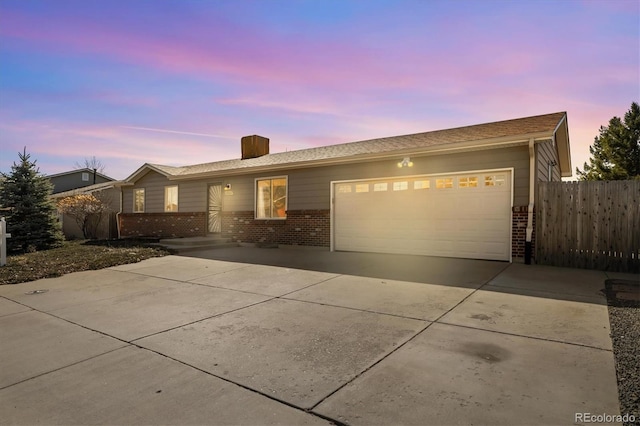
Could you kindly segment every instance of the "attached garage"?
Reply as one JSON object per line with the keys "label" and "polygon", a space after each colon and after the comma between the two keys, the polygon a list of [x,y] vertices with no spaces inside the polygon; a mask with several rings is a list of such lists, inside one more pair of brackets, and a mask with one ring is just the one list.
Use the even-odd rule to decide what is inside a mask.
{"label": "attached garage", "polygon": [[[240,141],[241,158],[178,167],[154,164],[144,164],[122,184],[122,210],[117,217],[120,236],[186,237],[205,237],[246,244],[325,247],[334,250],[407,254],[509,261],[513,259],[530,261],[535,248],[535,198],[537,181],[557,181],[571,173],[567,117],[563,112],[440,130],[372,139],[269,154],[269,139],[255,135],[243,137]],[[167,193],[176,194],[174,203],[165,203]],[[211,188],[217,188],[217,200],[212,204]]]}
{"label": "attached garage", "polygon": [[510,261],[511,255],[512,169],[464,172],[452,174],[426,175],[332,182],[332,243],[333,250],[424,255]]}

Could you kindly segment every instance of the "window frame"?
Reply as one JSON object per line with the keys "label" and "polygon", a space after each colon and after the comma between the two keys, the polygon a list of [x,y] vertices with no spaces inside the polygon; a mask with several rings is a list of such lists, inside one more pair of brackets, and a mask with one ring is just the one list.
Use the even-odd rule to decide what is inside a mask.
{"label": "window frame", "polygon": [[[288,179],[288,175],[281,175],[277,176],[271,176],[256,178],[254,180],[254,219],[259,220],[287,220],[287,214],[289,197],[288,192],[289,188]],[[270,217],[258,217],[258,183],[261,181],[270,181],[270,195],[271,215]],[[285,202],[284,209],[285,213],[283,217],[273,216],[273,181],[279,179],[285,179]]]}
{"label": "window frame", "polygon": [[89,182],[90,177],[88,172],[82,172],[81,176],[81,180],[84,182]]}
{"label": "window frame", "polygon": [[[145,188],[134,188],[133,191],[133,213],[143,213],[145,212],[146,204],[146,192]],[[137,197],[136,194],[141,191],[142,193],[142,209],[137,211],[136,206],[136,201]]]}
{"label": "window frame", "polygon": [[[164,212],[170,213],[173,212],[178,212],[179,210],[179,186],[177,185],[169,185],[164,187]],[[169,210],[168,207],[168,200],[167,198],[168,194],[168,190],[172,189],[175,188],[175,199],[176,197],[175,204],[175,210]]]}

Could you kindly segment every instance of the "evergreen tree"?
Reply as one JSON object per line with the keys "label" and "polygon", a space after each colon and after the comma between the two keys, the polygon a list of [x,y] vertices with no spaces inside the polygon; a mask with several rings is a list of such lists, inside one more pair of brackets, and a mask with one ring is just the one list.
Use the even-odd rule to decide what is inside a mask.
{"label": "evergreen tree", "polygon": [[7,223],[7,230],[12,236],[7,241],[8,251],[14,253],[22,253],[30,251],[47,249],[61,245],[63,237],[56,215],[56,207],[50,197],[53,187],[49,179],[39,173],[35,161],[30,161],[30,157],[25,148],[24,152],[18,154],[19,162],[13,164],[11,174],[1,173],[0,186],[0,206],[4,209]]}
{"label": "evergreen tree", "polygon": [[584,171],[576,170],[579,180],[617,180],[640,179],[640,108],[637,102],[632,102],[630,110],[624,115],[624,121],[617,117],[611,119],[608,126],[601,126],[599,133],[595,138],[594,144],[589,148],[591,155],[590,164],[584,163]]}

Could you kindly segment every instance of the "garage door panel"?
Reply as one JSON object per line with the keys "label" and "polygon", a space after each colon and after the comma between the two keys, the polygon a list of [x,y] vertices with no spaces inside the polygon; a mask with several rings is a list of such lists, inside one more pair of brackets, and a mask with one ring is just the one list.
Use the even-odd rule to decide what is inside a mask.
{"label": "garage door panel", "polygon": [[[501,171],[497,172],[479,172],[471,175],[425,176],[397,179],[378,179],[348,184],[350,192],[340,192],[341,183],[334,186],[334,248],[338,250],[412,254],[508,260],[510,248],[511,204],[511,172]],[[355,192],[356,188],[367,188],[370,192]],[[375,191],[374,188],[386,188],[386,191]]]}

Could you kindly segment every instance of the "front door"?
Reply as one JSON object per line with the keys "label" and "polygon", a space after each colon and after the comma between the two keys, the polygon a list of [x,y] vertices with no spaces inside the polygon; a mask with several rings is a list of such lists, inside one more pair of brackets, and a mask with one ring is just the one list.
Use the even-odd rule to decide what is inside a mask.
{"label": "front door", "polygon": [[221,221],[222,199],[222,184],[212,184],[208,186],[208,233],[221,233]]}

